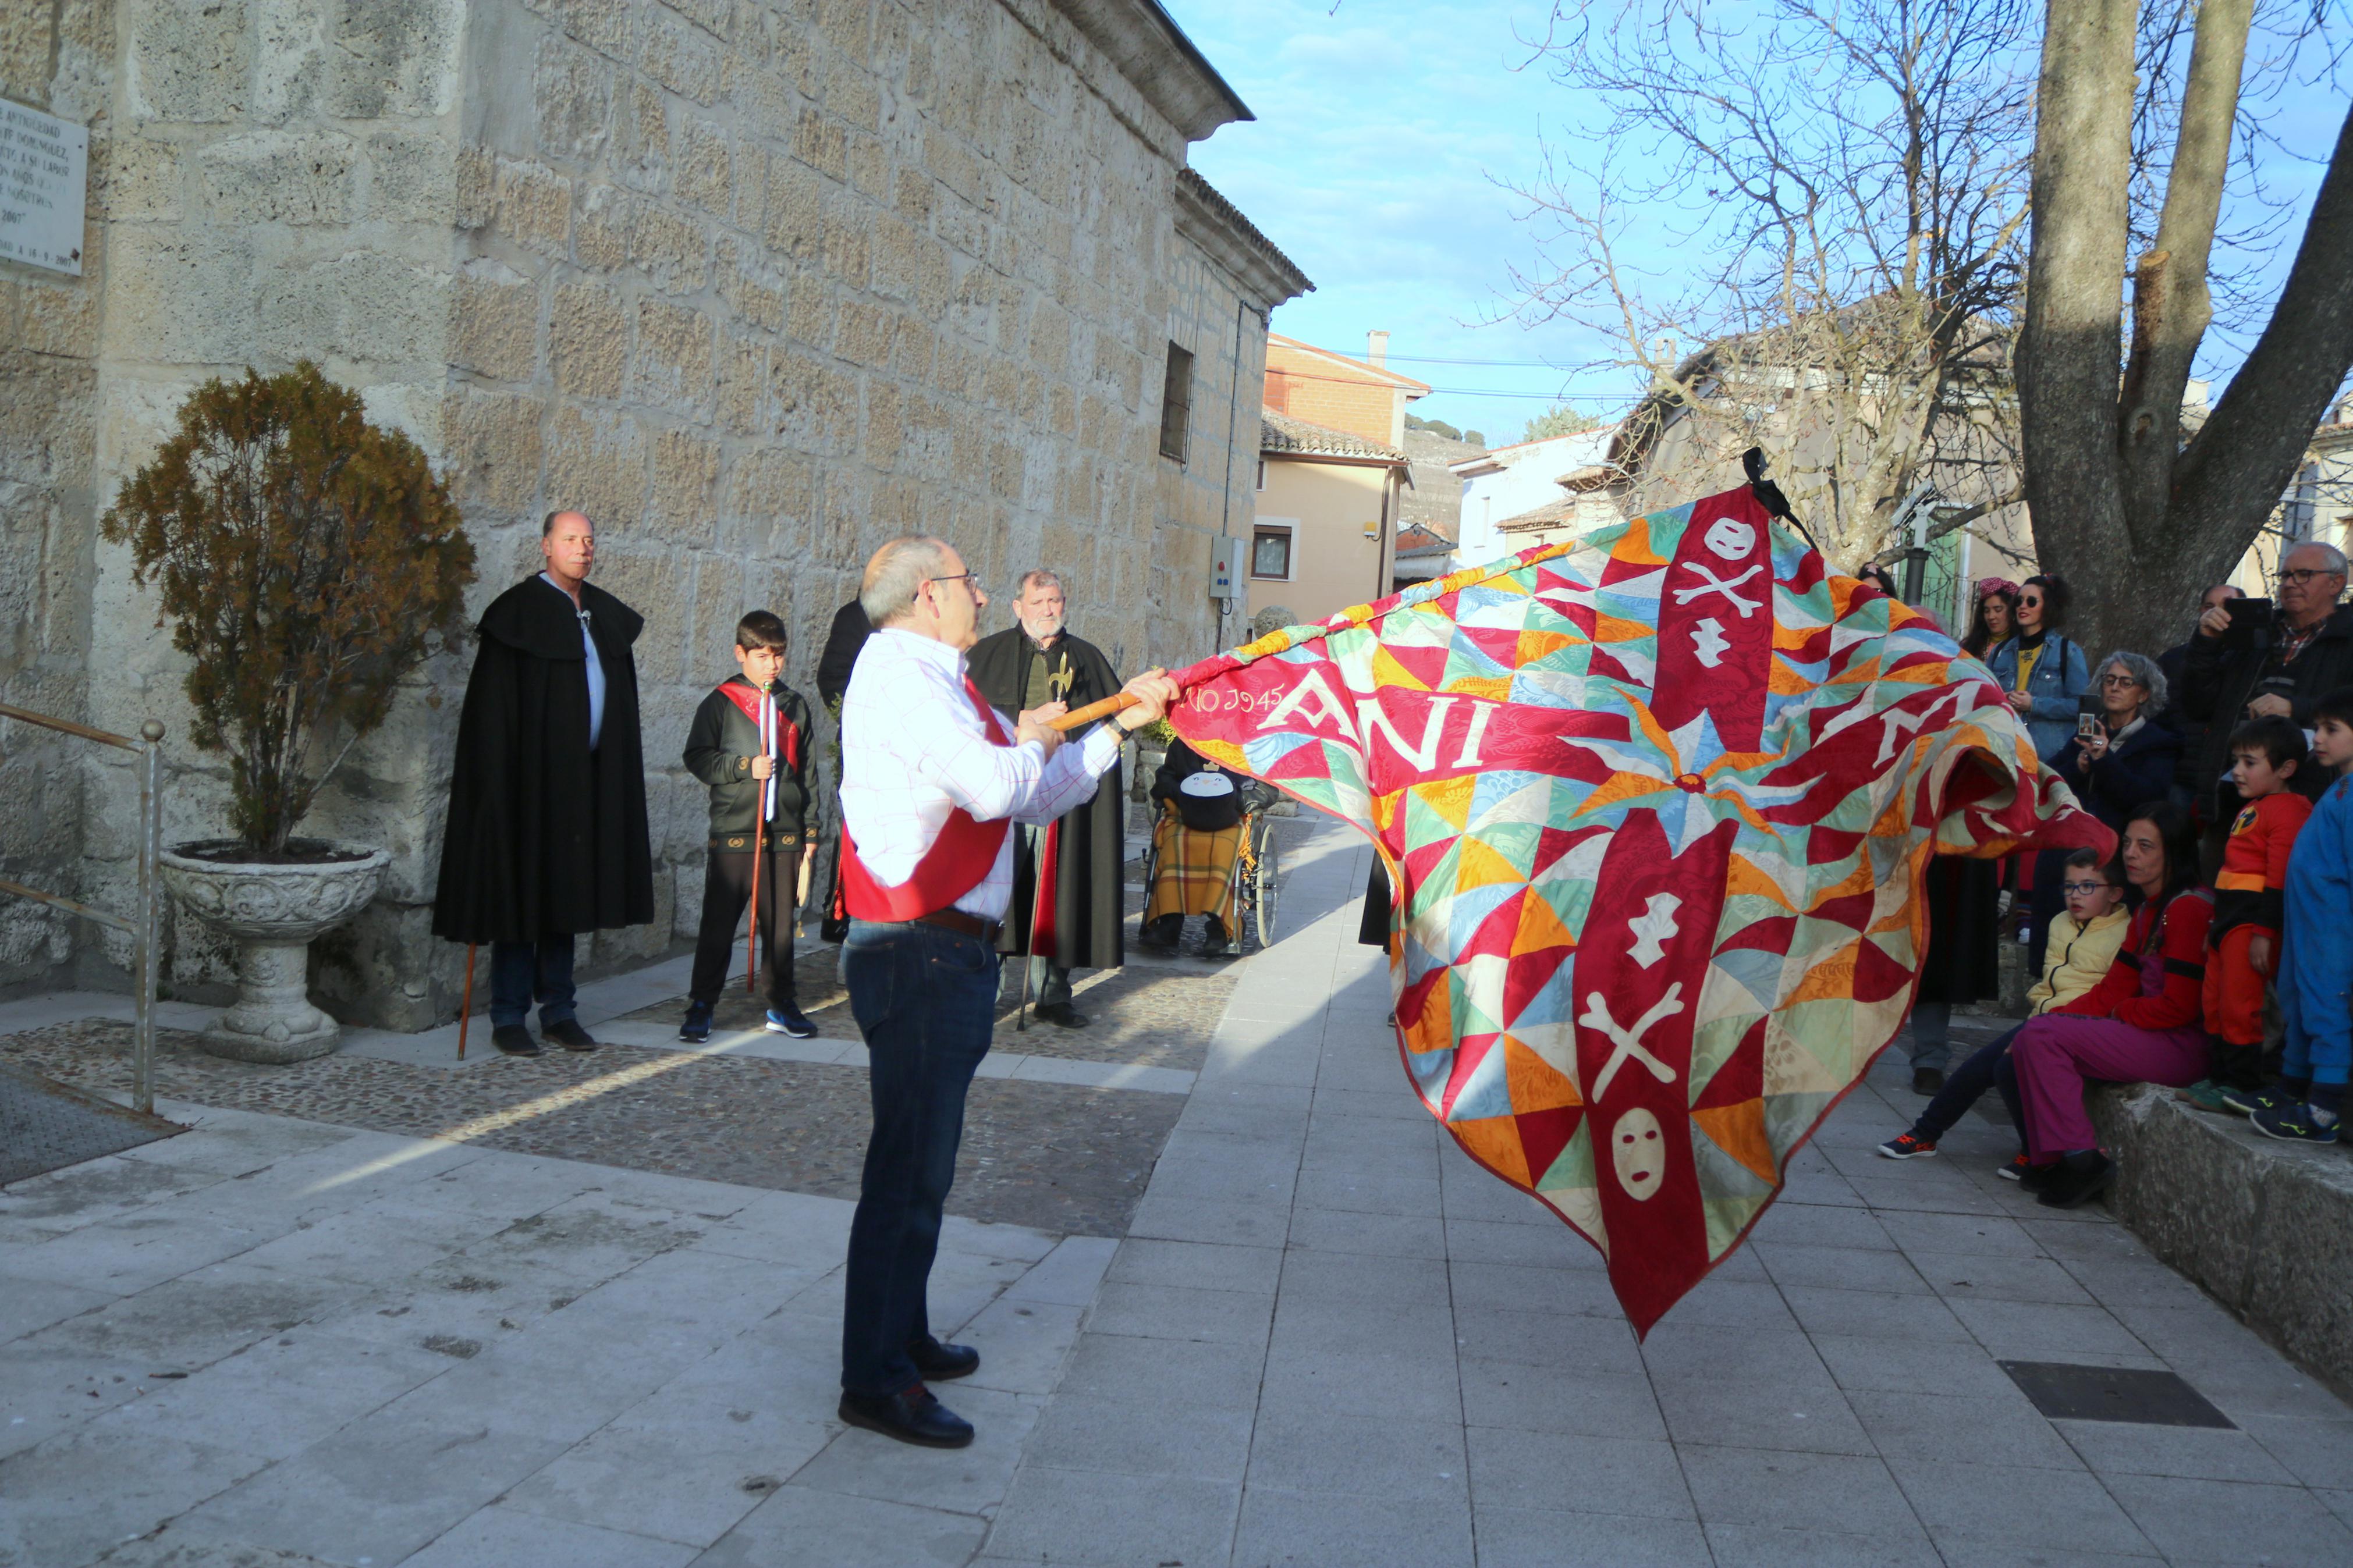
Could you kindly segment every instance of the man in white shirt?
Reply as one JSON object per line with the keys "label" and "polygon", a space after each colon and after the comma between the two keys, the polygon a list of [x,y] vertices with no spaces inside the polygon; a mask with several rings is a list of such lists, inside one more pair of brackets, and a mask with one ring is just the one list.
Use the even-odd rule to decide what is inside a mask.
{"label": "man in white shirt", "polygon": [[873,1126],[849,1247],[840,1418],[905,1442],[949,1448],[969,1444],[974,1429],[930,1394],[924,1382],[965,1376],[978,1368],[976,1351],[939,1342],[929,1331],[925,1294],[974,1071],[989,1047],[1000,972],[996,942],[1013,886],[1012,822],[1047,823],[1086,800],[1119,754],[1121,733],[1156,721],[1179,691],[1158,669],[1125,684],[1136,704],[1069,747],[1050,726],[1062,703],[1028,710],[1010,727],[981,700],[964,667],[987,596],[953,547],[935,538],[898,538],[878,551],[866,568],[860,600],[876,628],[860,652],[841,708],[842,888],[851,921],[841,960],[853,1013],[869,1047]]}

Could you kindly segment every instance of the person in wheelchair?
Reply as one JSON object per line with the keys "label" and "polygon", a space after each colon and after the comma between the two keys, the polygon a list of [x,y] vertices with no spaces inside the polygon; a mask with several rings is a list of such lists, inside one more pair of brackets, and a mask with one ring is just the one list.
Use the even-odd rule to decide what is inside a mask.
{"label": "person in wheelchair", "polygon": [[1240,952],[1235,910],[1235,868],[1250,813],[1261,807],[1264,786],[1223,769],[1178,740],[1173,740],[1150,792],[1161,809],[1154,828],[1155,869],[1138,941],[1146,949],[1164,953],[1176,951],[1187,915],[1205,916],[1204,956],[1232,956]]}

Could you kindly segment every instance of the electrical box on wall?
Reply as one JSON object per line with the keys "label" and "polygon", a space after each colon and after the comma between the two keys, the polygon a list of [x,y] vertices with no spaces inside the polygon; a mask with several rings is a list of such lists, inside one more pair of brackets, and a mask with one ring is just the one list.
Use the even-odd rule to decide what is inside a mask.
{"label": "electrical box on wall", "polygon": [[1221,535],[1213,539],[1209,597],[1224,600],[1239,596],[1238,584],[1241,575],[1242,555],[1246,541],[1237,537]]}

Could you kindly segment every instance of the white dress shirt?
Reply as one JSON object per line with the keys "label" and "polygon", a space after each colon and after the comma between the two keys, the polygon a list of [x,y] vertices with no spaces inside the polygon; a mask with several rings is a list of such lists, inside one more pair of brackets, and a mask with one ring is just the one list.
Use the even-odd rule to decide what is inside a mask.
{"label": "white dress shirt", "polygon": [[[579,624],[584,644],[589,707],[590,749],[596,752],[599,742],[606,702],[607,682],[591,631],[589,612],[574,602],[573,612]],[[539,577],[572,603],[572,595],[554,582],[549,574],[543,572]]]}
{"label": "white dress shirt", "polygon": [[[1003,747],[991,743],[969,692],[964,655],[943,643],[902,629],[878,628],[859,653],[840,709],[843,824],[873,878],[889,886],[907,881],[956,806],[980,821],[1051,822],[1092,797],[1097,779],[1118,761],[1122,739],[1115,724],[1100,724],[1079,742],[1060,746],[1050,759],[1036,742]],[[953,907],[987,921],[1002,921],[1009,903],[1014,878],[1014,836],[1009,832],[988,875]],[[1015,722],[998,715],[1009,737]]]}

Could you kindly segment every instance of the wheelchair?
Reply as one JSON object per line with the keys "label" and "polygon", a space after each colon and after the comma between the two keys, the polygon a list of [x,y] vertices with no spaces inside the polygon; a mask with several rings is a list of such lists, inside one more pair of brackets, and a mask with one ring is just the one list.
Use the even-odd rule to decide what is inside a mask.
{"label": "wheelchair", "polygon": [[[1240,956],[1249,951],[1252,934],[1261,951],[1271,945],[1276,937],[1281,860],[1269,808],[1281,798],[1280,792],[1256,780],[1241,780],[1240,837],[1229,881],[1234,918],[1229,935],[1232,944],[1229,952],[1219,956]],[[1145,858],[1143,882],[1148,902],[1158,876],[1160,849],[1157,816]],[[1162,816],[1174,811],[1172,805],[1161,802]]]}

